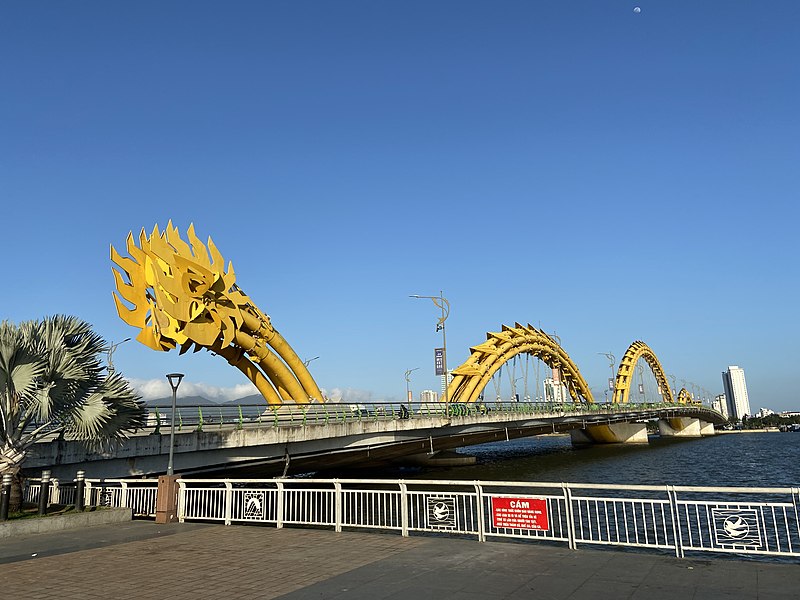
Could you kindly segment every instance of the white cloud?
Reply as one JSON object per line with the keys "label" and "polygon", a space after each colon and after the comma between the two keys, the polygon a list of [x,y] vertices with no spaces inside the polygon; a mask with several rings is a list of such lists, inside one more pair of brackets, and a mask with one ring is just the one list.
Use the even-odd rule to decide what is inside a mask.
{"label": "white cloud", "polygon": [[[177,397],[200,396],[215,402],[225,402],[260,393],[253,384],[239,384],[232,387],[222,387],[188,381],[184,381],[180,384]],[[153,380],[132,379],[128,380],[137,393],[146,401],[171,397],[172,390],[168,382],[166,378]],[[373,391],[350,388],[336,388],[321,390],[329,402],[358,403],[381,402],[390,400],[375,399]]]}
{"label": "white cloud", "polygon": [[[222,387],[199,383],[184,381],[179,385],[177,397],[200,396],[216,402],[224,402],[259,393],[253,384],[238,384],[232,387]],[[171,397],[172,389],[168,382],[166,378],[152,380],[128,379],[131,385],[144,400],[150,400]]]}

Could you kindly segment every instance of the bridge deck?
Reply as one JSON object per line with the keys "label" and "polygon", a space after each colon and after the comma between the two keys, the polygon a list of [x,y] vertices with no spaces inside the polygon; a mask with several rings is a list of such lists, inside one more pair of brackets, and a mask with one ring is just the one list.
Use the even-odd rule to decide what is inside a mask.
{"label": "bridge deck", "polygon": [[[180,428],[175,437],[175,470],[185,474],[252,465],[264,473],[271,469],[280,474],[289,460],[295,468],[311,470],[344,466],[355,463],[392,461],[404,456],[417,455],[494,441],[573,430],[593,424],[617,423],[684,416],[719,422],[723,417],[707,407],[669,404],[589,405],[584,404],[508,403],[500,406],[484,407],[478,405],[452,406],[450,416],[431,410],[402,412],[399,405],[372,405],[354,412],[346,407],[315,407],[314,411],[285,407],[273,414],[245,417],[201,407],[180,414]],[[87,476],[107,478],[152,475],[164,472],[170,442],[169,427],[162,422],[160,413],[154,426],[108,452],[93,455],[77,442],[54,440],[37,446],[26,464],[28,474],[34,475],[48,467],[56,478],[72,478],[77,469],[85,469]]]}

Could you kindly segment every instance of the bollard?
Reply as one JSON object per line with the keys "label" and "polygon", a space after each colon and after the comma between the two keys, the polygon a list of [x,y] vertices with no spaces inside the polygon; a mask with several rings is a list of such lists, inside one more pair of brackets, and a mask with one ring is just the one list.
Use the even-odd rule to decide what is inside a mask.
{"label": "bollard", "polygon": [[10,496],[11,494],[12,478],[12,474],[4,474],[2,478],[2,488],[0,488],[0,521],[4,521],[8,520]]}
{"label": "bollard", "polygon": [[75,510],[80,512],[84,510],[84,500],[85,478],[85,470],[78,470],[76,476],[75,506]]}
{"label": "bollard", "polygon": [[46,514],[49,501],[50,483],[51,471],[49,470],[42,471],[38,507],[38,513],[41,517]]}

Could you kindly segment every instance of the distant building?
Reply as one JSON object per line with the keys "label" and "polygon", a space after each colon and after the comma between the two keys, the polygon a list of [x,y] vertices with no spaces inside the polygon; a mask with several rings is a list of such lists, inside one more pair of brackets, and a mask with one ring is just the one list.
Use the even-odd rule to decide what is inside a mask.
{"label": "distant building", "polygon": [[776,414],[770,409],[762,407],[754,416],[758,418],[762,418]]}
{"label": "distant building", "polygon": [[545,402],[565,402],[569,397],[568,390],[564,384],[556,381],[552,378],[545,378],[543,381]]}
{"label": "distant building", "polygon": [[723,394],[716,396],[712,403],[712,408],[720,412],[727,420],[729,417],[726,401],[726,396]]}
{"label": "distant building", "polygon": [[425,403],[438,402],[438,392],[431,390],[423,390],[420,394],[420,402]]}
{"label": "distant building", "polygon": [[453,378],[452,372],[450,370],[445,377],[445,375],[440,375],[441,381],[441,395],[444,399],[446,387],[452,382]]}
{"label": "distant building", "polygon": [[730,418],[739,419],[746,415],[751,415],[750,405],[746,385],[744,370],[737,366],[729,366],[728,371],[722,373],[722,376],[727,406]]}

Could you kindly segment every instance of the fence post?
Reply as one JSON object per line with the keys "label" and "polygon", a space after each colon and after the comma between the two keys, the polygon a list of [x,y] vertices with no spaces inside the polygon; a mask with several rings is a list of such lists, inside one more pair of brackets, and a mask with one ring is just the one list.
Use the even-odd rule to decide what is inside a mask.
{"label": "fence post", "polygon": [[40,490],[38,505],[38,514],[41,516],[46,514],[49,501],[50,482],[51,472],[50,470],[44,470],[41,475]]}
{"label": "fence post", "polygon": [[85,486],[85,470],[78,470],[76,474],[76,483],[74,504],[75,510],[80,512],[84,510],[85,502],[84,494]]}
{"label": "fence post", "polygon": [[129,507],[129,500],[128,496],[129,490],[127,482],[123,480],[120,483],[121,487],[120,500],[120,507],[125,508]]}
{"label": "fence post", "polygon": [[186,491],[186,484],[180,479],[177,481],[178,489],[177,516],[179,522],[183,523],[185,520],[185,513]]}
{"label": "fence post", "polygon": [[573,550],[577,549],[575,530],[574,517],[572,503],[571,491],[566,483],[561,484],[564,496],[567,521],[568,547]]}
{"label": "fence post", "polygon": [[478,542],[486,542],[484,521],[485,515],[482,487],[478,481],[474,481],[474,485],[476,493],[477,508],[478,526]]}
{"label": "fence post", "polygon": [[52,478],[51,482],[52,486],[51,493],[51,503],[56,504],[60,504],[60,491],[59,480],[56,478]]}
{"label": "fence post", "polygon": [[666,486],[670,508],[670,511],[672,522],[673,535],[675,540],[675,549],[676,557],[681,558],[685,557],[682,545],[682,532],[680,526],[679,515],[677,503],[677,495],[674,489],[674,486]]}
{"label": "fence post", "polygon": [[228,526],[232,524],[232,503],[233,495],[232,484],[228,479],[223,483],[225,483],[226,490],[225,495],[225,499],[224,524]]}
{"label": "fence post", "polygon": [[12,483],[13,478],[11,474],[4,474],[2,478],[2,488],[0,488],[0,521],[4,521],[8,520],[9,509],[9,505]]}
{"label": "fence post", "polygon": [[156,515],[155,522],[158,524],[163,524],[175,522],[178,518],[177,502],[178,488],[176,485],[179,475],[161,475],[158,479],[158,485],[156,497]]}
{"label": "fence post", "polygon": [[276,528],[283,528],[284,514],[284,485],[282,481],[277,481],[277,496],[276,519]]}
{"label": "fence post", "polygon": [[341,484],[338,480],[334,480],[335,502],[334,506],[335,510],[335,532],[342,532],[342,488]]}
{"label": "fence post", "polygon": [[399,483],[401,507],[401,533],[402,537],[409,537],[409,532],[408,526],[409,517],[408,502],[407,485],[401,480]]}

